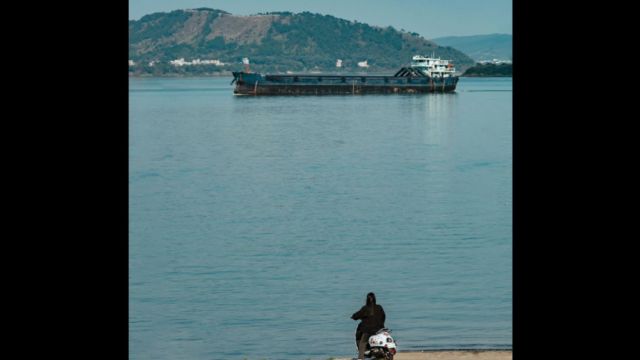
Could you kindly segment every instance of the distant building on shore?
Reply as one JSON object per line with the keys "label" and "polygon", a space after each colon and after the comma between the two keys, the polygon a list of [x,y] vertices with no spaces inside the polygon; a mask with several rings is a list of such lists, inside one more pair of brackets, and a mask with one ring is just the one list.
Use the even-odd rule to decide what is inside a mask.
{"label": "distant building on shore", "polygon": [[507,60],[495,59],[495,58],[491,60],[482,60],[478,61],[478,63],[483,64],[497,64],[495,65],[504,64],[511,64],[512,62],[511,60]]}
{"label": "distant building on shore", "polygon": [[132,60],[128,60],[128,65],[131,66],[135,66],[135,62]]}
{"label": "distant building on shore", "polygon": [[367,60],[359,62],[358,63],[358,67],[367,68],[369,67]]}
{"label": "distant building on shore", "polygon": [[184,57],[179,59],[169,61],[171,65],[178,66],[200,65],[209,65],[222,66],[225,64],[219,60],[215,59],[211,60],[205,60],[195,59],[191,61],[185,61]]}
{"label": "distant building on shore", "polygon": [[337,68],[341,68],[342,66],[342,61],[341,59],[337,59],[336,62],[336,66]]}

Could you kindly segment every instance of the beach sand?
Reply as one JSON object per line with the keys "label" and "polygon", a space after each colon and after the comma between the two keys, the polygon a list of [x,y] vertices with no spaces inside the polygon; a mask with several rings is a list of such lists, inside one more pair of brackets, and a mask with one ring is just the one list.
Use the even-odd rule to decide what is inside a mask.
{"label": "beach sand", "polygon": [[[394,358],[394,360],[512,360],[512,350],[477,350],[475,351],[471,350],[469,351],[436,351],[414,352],[399,352]],[[351,358],[338,358],[334,360],[351,360]]]}
{"label": "beach sand", "polygon": [[471,360],[512,360],[512,351],[429,351],[427,352],[399,352],[394,358],[394,360]]}

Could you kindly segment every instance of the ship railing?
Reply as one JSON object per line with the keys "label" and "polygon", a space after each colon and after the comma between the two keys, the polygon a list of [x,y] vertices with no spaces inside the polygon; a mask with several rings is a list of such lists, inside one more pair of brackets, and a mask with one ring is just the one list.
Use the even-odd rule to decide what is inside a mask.
{"label": "ship railing", "polygon": [[266,81],[275,83],[297,85],[338,85],[342,84],[363,86],[370,85],[386,85],[421,84],[427,83],[429,78],[426,74],[423,76],[410,76],[412,75],[398,76],[372,75],[366,76],[330,76],[324,75],[320,76],[316,76],[288,74],[289,75],[268,75],[264,77]]}

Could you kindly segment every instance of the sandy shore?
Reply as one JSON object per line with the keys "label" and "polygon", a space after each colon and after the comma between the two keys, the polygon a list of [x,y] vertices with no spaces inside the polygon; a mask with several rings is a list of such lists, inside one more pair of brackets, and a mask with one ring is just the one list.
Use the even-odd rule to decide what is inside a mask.
{"label": "sandy shore", "polygon": [[[394,358],[394,360],[512,360],[512,351],[508,350],[478,350],[472,351],[437,351],[415,352],[399,352]],[[337,358],[334,360],[351,360],[351,358]]]}
{"label": "sandy shore", "polygon": [[399,352],[394,358],[394,360],[471,360],[512,360],[512,351],[429,351],[427,352]]}

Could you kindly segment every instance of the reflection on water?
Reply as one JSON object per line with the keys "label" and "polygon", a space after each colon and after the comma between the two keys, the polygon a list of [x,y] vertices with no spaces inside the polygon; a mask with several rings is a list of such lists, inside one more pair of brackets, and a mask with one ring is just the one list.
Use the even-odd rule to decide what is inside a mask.
{"label": "reflection on water", "polygon": [[449,130],[455,120],[455,111],[457,96],[456,92],[449,94],[433,94],[427,98],[426,115],[424,119],[424,143],[435,145],[447,145],[449,141]]}
{"label": "reflection on water", "polygon": [[450,130],[456,120],[456,110],[458,94],[454,93],[445,93],[447,94],[436,93],[407,97],[406,102],[402,107],[402,114],[408,122],[410,121],[415,133],[421,135],[419,140],[422,144],[431,145],[442,145],[447,146],[450,141]]}

